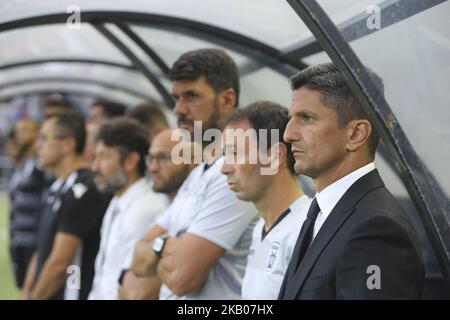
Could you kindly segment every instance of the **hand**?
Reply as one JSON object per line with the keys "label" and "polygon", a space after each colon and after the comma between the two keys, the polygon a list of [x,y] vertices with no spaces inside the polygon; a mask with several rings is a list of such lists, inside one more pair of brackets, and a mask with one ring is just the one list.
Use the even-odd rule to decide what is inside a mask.
{"label": "hand", "polygon": [[23,287],[21,291],[21,299],[24,300],[31,300],[32,294],[32,290],[28,288],[24,287]]}
{"label": "hand", "polygon": [[152,248],[153,242],[149,241],[143,239],[138,242],[135,248],[132,265],[132,269],[133,273],[137,276],[143,277],[151,275],[156,268],[157,262],[158,264],[159,259],[153,251]]}
{"label": "hand", "polygon": [[134,275],[132,271],[127,271],[123,278],[122,285],[118,289],[118,295],[119,299],[124,300],[154,300],[158,299],[159,293],[159,289],[161,285],[160,281],[157,277],[153,277],[139,278]]}

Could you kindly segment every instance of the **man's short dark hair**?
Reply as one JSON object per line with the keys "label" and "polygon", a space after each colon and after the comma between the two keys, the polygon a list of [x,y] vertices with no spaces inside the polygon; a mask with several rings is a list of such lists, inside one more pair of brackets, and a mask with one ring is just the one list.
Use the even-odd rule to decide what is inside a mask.
{"label": "man's short dark hair", "polygon": [[82,155],[85,147],[86,139],[86,134],[85,123],[84,119],[81,114],[73,110],[67,110],[69,111],[59,112],[53,113],[47,117],[47,120],[55,118],[56,120],[56,124],[59,130],[58,134],[65,136],[69,136],[74,138],[76,143],[75,152],[78,155]]}
{"label": "man's short dark hair", "polygon": [[[286,145],[287,151],[287,165],[289,170],[292,175],[297,175],[294,169],[295,159],[291,149],[291,144],[285,142],[283,138],[286,127],[289,120],[287,108],[275,102],[260,100],[262,101],[257,101],[250,104],[244,108],[237,109],[228,116],[221,125],[224,127],[230,124],[235,124],[242,121],[248,120],[252,128],[256,130],[258,142],[260,138],[259,129],[264,129],[268,130],[266,137],[267,137],[266,146],[269,148],[276,143],[282,143]],[[270,132],[271,129],[279,129],[279,135],[278,140],[273,141]]]}
{"label": "man's short dark hair", "polygon": [[103,110],[103,114],[105,118],[111,118],[120,116],[124,115],[127,107],[119,103],[105,100],[98,100],[93,103],[91,107],[98,106]]}
{"label": "man's short dark hair", "polygon": [[148,133],[147,129],[140,123],[136,120],[125,117],[117,117],[102,124],[96,137],[96,142],[101,142],[109,147],[117,147],[121,153],[122,159],[127,156],[130,152],[137,152],[140,156],[140,160],[138,166],[138,173],[143,176],[146,170],[145,157],[147,154],[149,148]]}
{"label": "man's short dark hair", "polygon": [[[347,125],[351,120],[358,119],[364,119],[369,120],[372,126],[372,132],[369,140],[369,144],[371,155],[374,156],[380,138],[373,124],[367,116],[360,103],[348,84],[347,80],[334,64],[330,63],[325,63],[308,67],[294,75],[290,80],[292,90],[296,90],[301,87],[305,87],[311,90],[320,92],[321,100],[323,104],[336,110],[338,123],[341,127]],[[368,68],[365,68],[371,78],[382,94],[384,94],[384,86],[381,78]]]}
{"label": "man's short dark hair", "polygon": [[[67,111],[74,111],[76,110],[72,104],[69,101],[61,99],[55,99],[53,98],[48,100],[44,106],[44,110],[53,109],[58,110],[51,113],[55,113]],[[48,117],[52,114],[50,114],[46,117]]]}
{"label": "man's short dark hair", "polygon": [[150,140],[161,130],[170,127],[166,117],[158,104],[154,102],[146,102],[138,105],[134,107],[127,109],[125,114],[126,116],[137,120],[148,128]]}
{"label": "man's short dark hair", "polygon": [[170,71],[169,77],[172,81],[183,80],[195,80],[202,76],[204,76],[207,82],[213,89],[216,94],[217,94],[229,88],[233,88],[236,94],[236,101],[235,106],[239,105],[238,104],[240,89],[239,78],[239,72],[235,62],[224,50],[220,49],[208,48],[210,49],[200,49],[188,52],[179,57]]}

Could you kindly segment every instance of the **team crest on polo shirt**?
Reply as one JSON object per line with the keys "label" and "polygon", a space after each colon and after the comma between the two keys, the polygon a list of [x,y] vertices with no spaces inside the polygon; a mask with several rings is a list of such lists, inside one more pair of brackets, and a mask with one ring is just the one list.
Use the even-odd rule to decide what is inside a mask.
{"label": "team crest on polo shirt", "polygon": [[87,190],[87,186],[81,183],[76,183],[72,188],[74,195],[76,199],[80,199]]}
{"label": "team crest on polo shirt", "polygon": [[281,245],[279,241],[272,241],[271,244],[271,246],[269,254],[267,258],[266,265],[265,269],[266,273],[270,273],[273,271],[274,267],[278,261],[279,251]]}

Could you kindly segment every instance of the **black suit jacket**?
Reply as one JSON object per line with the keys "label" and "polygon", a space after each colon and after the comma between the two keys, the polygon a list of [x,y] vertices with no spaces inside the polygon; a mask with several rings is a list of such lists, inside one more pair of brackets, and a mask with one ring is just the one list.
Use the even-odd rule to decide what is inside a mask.
{"label": "black suit jacket", "polygon": [[424,278],[424,269],[419,239],[409,218],[386,187],[375,169],[355,182],[338,202],[320,229],[297,270],[292,265],[297,265],[299,246],[299,242],[295,246],[291,260],[283,281],[278,298],[290,300],[299,299],[420,299]]}

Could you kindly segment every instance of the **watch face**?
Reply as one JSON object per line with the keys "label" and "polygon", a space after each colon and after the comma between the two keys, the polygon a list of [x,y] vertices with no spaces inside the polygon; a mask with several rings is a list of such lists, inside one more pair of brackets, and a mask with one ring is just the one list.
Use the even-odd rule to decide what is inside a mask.
{"label": "watch face", "polygon": [[153,250],[158,253],[161,252],[164,242],[164,239],[163,239],[159,237],[155,239],[153,245]]}

